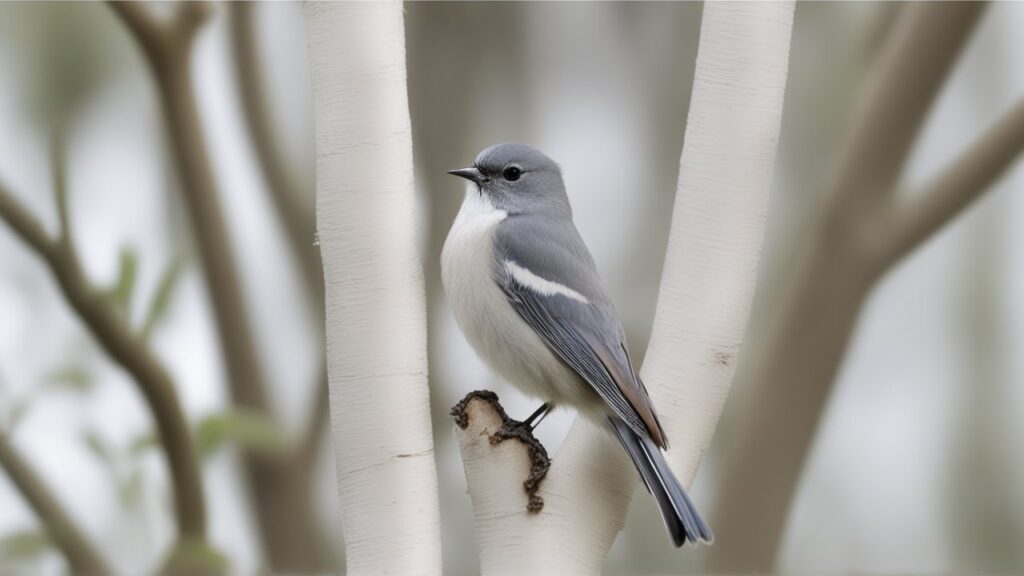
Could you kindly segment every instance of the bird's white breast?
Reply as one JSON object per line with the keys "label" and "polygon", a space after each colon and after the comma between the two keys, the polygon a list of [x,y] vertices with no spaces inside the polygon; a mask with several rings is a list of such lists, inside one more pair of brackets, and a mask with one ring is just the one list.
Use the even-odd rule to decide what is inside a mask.
{"label": "bird's white breast", "polygon": [[442,279],[451,308],[458,324],[471,345],[486,363],[503,378],[528,393],[547,401],[577,403],[567,395],[577,395],[582,384],[578,376],[559,360],[543,341],[512,307],[493,275],[499,268],[493,242],[494,229],[509,215],[493,205],[470,184],[463,204],[452,226],[442,251],[441,264]]}

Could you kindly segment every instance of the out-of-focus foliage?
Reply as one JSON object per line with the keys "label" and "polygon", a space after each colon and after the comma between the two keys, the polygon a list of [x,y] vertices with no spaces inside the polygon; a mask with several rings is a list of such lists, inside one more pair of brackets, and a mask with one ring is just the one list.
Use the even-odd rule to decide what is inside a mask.
{"label": "out-of-focus foliage", "polygon": [[87,393],[93,391],[95,387],[95,379],[94,375],[88,366],[79,362],[72,362],[56,369],[52,372],[44,383],[44,387],[58,391],[64,390],[77,393]]}
{"label": "out-of-focus foliage", "polygon": [[246,450],[268,456],[282,455],[287,452],[289,445],[285,436],[279,428],[269,419],[253,411],[238,408],[206,416],[199,421],[196,428],[196,441],[200,454],[207,458],[226,445],[232,443]]}
{"label": "out-of-focus foliage", "polygon": [[116,45],[110,39],[111,21],[106,13],[86,4],[71,2],[48,2],[44,3],[12,2],[0,8],[0,45],[5,46],[5,65],[29,72],[18,74],[19,78],[28,79],[10,87],[18,93],[23,112],[44,127],[57,127],[78,115],[87,99],[110,82],[113,76],[123,70],[124,54],[114,49]]}
{"label": "out-of-focus foliage", "polygon": [[184,257],[179,256],[172,259],[165,269],[159,280],[155,291],[142,323],[141,336],[144,340],[148,340],[156,326],[166,317],[174,291],[178,284],[185,268],[186,261]]}
{"label": "out-of-focus foliage", "polygon": [[52,541],[45,533],[37,530],[28,530],[19,532],[10,533],[0,537],[0,561],[17,562],[32,560],[52,551]]}
{"label": "out-of-focus foliage", "polygon": [[[224,8],[214,4],[193,52],[194,87],[224,206],[267,376],[271,415],[233,405],[211,314],[154,83],[131,36],[103,3],[0,3],[0,177],[56,237],[62,200],[70,216],[71,237],[88,276],[172,373],[202,462],[210,545],[186,542],[165,558],[173,533],[167,466],[153,422],[128,374],[109,358],[63,300],[53,277],[0,221],[0,423],[120,574],[148,573],[162,566],[254,573],[260,569],[262,552],[241,456],[253,454],[274,462],[293,454],[310,396],[307,387],[323,319],[307,317],[296,266],[244,135]],[[446,409],[471,388],[495,388],[512,414],[527,414],[536,403],[505,387],[481,365],[454,325],[439,282],[438,253],[464,189],[443,171],[470,163],[478,150],[500,140],[526,140],[557,157],[564,169],[577,221],[620,312],[634,353],[641,356],[654,310],[699,33],[699,3],[411,3],[406,6],[407,61],[430,321],[431,387],[443,514],[446,573],[476,573],[472,515]],[[879,285],[860,322],[793,510],[780,564],[789,572],[1024,571],[1013,537],[1024,517],[1021,362],[1014,350],[1024,335],[1020,173],[1015,173],[982,209],[928,244]],[[802,242],[805,217],[820,207],[819,187],[870,59],[868,4],[800,3],[797,9],[778,170],[762,277],[769,290],[785,289],[785,254]],[[965,54],[973,68],[999,82],[953,76],[958,89],[940,101],[911,176],[939,163],[1006,99],[967,99],[964,84],[979,94],[1021,96],[1023,4],[993,5],[974,38],[989,51]],[[306,56],[298,5],[270,4],[254,9],[265,88],[276,111],[272,122],[304,210],[312,211],[313,121],[304,73]],[[652,504],[639,497],[605,567],[610,574],[701,572],[704,550],[678,552],[666,543]],[[0,472],[0,573],[62,573],[63,564],[36,517]],[[323,541],[341,542],[329,448],[323,446],[311,485]],[[716,497],[716,445],[692,492],[703,510]],[[573,416],[565,410],[547,419],[538,434],[553,452]],[[65,139],[67,163],[52,162],[55,152],[54,133]],[[734,430],[726,417],[716,438],[727,438]],[[155,7],[165,17],[177,4]]]}
{"label": "out-of-focus foliage", "polygon": [[127,318],[130,314],[137,275],[138,258],[135,252],[129,248],[122,248],[119,259],[118,275],[114,282],[106,291],[107,296]]}

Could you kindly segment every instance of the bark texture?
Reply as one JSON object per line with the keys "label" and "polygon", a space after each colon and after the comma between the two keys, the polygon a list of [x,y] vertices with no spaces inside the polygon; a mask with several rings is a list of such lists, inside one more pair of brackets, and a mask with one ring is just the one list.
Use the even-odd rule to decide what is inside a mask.
{"label": "bark texture", "polygon": [[325,277],[328,365],[332,430],[349,574],[441,574],[439,506],[427,383],[426,316],[423,277],[417,251],[411,132],[406,91],[403,10],[401,3],[348,4],[340,3],[306,3],[304,9],[311,60],[317,139],[317,222]]}

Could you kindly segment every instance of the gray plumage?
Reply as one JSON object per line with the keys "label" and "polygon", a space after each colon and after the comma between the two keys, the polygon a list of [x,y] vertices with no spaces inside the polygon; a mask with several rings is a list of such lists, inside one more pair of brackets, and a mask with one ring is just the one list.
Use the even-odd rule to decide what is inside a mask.
{"label": "gray plumage", "polygon": [[595,264],[572,220],[572,213],[558,165],[537,150],[521,144],[500,144],[482,151],[473,167],[451,172],[472,181],[442,253],[442,276],[456,320],[478,354],[501,376],[528,393],[553,404],[570,404],[586,417],[608,425],[632,459],[646,487],[654,495],[674,543],[679,546],[688,541],[712,541],[711,533],[667,464],[661,451],[668,443],[649,396],[632,365],[619,319],[598,275]]}
{"label": "gray plumage", "polygon": [[[495,270],[493,274],[515,310],[554,350],[559,357],[593,387],[619,418],[626,422],[636,433],[655,436],[659,445],[665,444],[664,434],[652,408],[645,389],[633,370],[625,346],[625,337],[613,305],[604,291],[591,256],[570,219],[542,214],[519,213],[504,220],[494,231]],[[505,262],[513,262],[537,276],[570,288],[582,294],[586,302],[557,294],[546,296],[519,281],[506,270]]]}

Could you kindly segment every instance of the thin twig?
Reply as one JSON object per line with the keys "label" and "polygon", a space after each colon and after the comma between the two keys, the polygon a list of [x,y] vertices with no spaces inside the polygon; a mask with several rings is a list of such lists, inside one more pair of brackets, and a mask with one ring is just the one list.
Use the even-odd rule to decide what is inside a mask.
{"label": "thin twig", "polygon": [[[151,58],[163,102],[174,157],[183,178],[182,193],[192,221],[221,342],[225,357],[234,400],[241,406],[268,413],[268,404],[264,392],[261,363],[252,340],[251,323],[246,309],[235,255],[230,243],[223,208],[220,201],[204,139],[188,63],[192,36],[178,35],[173,42],[163,42],[153,38],[172,35],[172,31],[155,26],[144,17],[126,17],[121,2],[111,2],[142,46],[160,46],[157,54]],[[164,67],[159,63],[171,63]]]}
{"label": "thin twig", "polygon": [[[227,370],[227,380],[235,405],[272,417],[262,362],[257,352],[245,296],[205,141],[191,74],[190,56],[195,27],[205,11],[192,1],[181,5],[190,15],[181,16],[168,28],[150,27],[138,18],[122,18],[146,52],[159,90],[174,159],[182,179],[181,191],[191,220]],[[311,470],[294,467],[292,460],[249,454],[244,461],[253,491],[252,501],[259,519],[266,553],[274,570],[309,571],[322,569],[323,562],[315,541],[317,532],[308,495]],[[119,3],[111,3],[114,9],[119,11]]]}
{"label": "thin twig", "polygon": [[[797,482],[862,303],[876,279],[887,270],[887,263],[878,257],[878,231],[872,227],[891,206],[899,178],[930,109],[987,4],[951,1],[946,3],[916,3],[905,6],[876,59],[850,120],[846,139],[836,156],[838,162],[823,190],[828,197],[822,216],[794,255],[789,287],[765,309],[764,341],[749,351],[737,387],[748,390],[747,406],[737,430],[735,448],[723,451],[718,510],[744,510],[743,515],[728,515],[715,527],[719,542],[710,552],[709,567],[718,572],[769,571],[774,563]],[[758,475],[756,488],[748,480]],[[767,458],[774,466],[763,467]]]}
{"label": "thin twig", "polygon": [[175,499],[175,510],[180,532],[185,536],[205,538],[205,503],[192,436],[170,375],[159,361],[130,328],[110,302],[87,279],[69,242],[51,239],[42,226],[15,198],[6,188],[0,185],[0,216],[46,263],[55,277],[66,300],[110,357],[134,377],[154,417],[159,434],[167,455]]}
{"label": "thin twig", "polygon": [[315,217],[313,207],[302,200],[296,193],[280,147],[275,145],[278,141],[273,129],[272,110],[267,98],[262,76],[254,30],[254,4],[249,2],[234,2],[229,5],[230,28],[242,107],[246,120],[246,124],[258,158],[258,163],[277,211],[282,220],[293,251],[300,260],[309,290],[322,300],[323,294],[323,278],[319,254],[314,244]]}
{"label": "thin twig", "polygon": [[887,262],[893,262],[909,252],[980,196],[1011,166],[1024,149],[1024,99],[1000,118],[960,156],[918,191],[909,193],[897,200],[887,225],[887,235],[883,235],[881,248],[885,251],[879,258]]}
{"label": "thin twig", "polygon": [[14,485],[23,496],[44,526],[46,532],[55,545],[67,559],[71,573],[79,575],[96,576],[110,574],[111,570],[83,531],[65,511],[64,507],[43,480],[10,442],[5,433],[0,432],[0,466],[4,469]]}
{"label": "thin twig", "polygon": [[872,6],[872,12],[866,25],[863,43],[866,61],[870,61],[881,52],[884,45],[893,36],[892,32],[904,9],[906,4],[900,1],[889,1],[887,2],[879,2]]}
{"label": "thin twig", "polygon": [[951,2],[932,4],[916,4],[906,7],[879,56],[852,117],[845,148],[841,153],[829,192],[834,201],[834,216],[847,223],[856,222],[851,216],[877,207],[891,192],[930,108],[986,5],[982,2]]}
{"label": "thin twig", "polygon": [[151,59],[157,58],[162,50],[162,43],[166,34],[165,29],[148,13],[145,2],[131,0],[118,0],[107,3],[123,21],[128,28],[134,31],[147,57]]}
{"label": "thin twig", "polygon": [[58,242],[70,244],[72,234],[69,216],[66,176],[67,165],[66,160],[66,149],[63,133],[56,133],[54,139],[52,150],[53,158],[52,163],[53,185],[60,229],[60,236]]}
{"label": "thin twig", "polygon": [[209,14],[209,9],[206,3],[197,1],[181,2],[176,8],[176,12],[170,22],[161,22],[152,16],[146,6],[146,2],[135,0],[112,0],[107,3],[135,36],[153,67],[159,71],[171,64],[166,58],[181,55],[180,47],[188,45],[199,26]]}
{"label": "thin twig", "polygon": [[[229,5],[229,21],[242,107],[249,132],[268,190],[284,227],[294,255],[299,261],[303,270],[307,293],[312,304],[315,319],[324,316],[324,292],[322,267],[319,251],[314,244],[315,215],[311,205],[307,205],[295,191],[286,163],[274,132],[271,106],[266,97],[257,50],[253,4],[249,2],[234,2]],[[299,450],[314,456],[328,424],[326,361],[325,355],[321,346],[320,364],[315,385],[318,389],[307,420],[309,424],[299,439]]]}
{"label": "thin twig", "polygon": [[307,424],[297,441],[297,461],[303,465],[311,466],[316,463],[316,458],[320,451],[323,440],[327,437],[326,432],[330,423],[329,410],[329,391],[326,359],[323,360],[318,371],[316,383],[316,393],[313,399],[313,403],[309,408],[309,415],[307,419]]}

